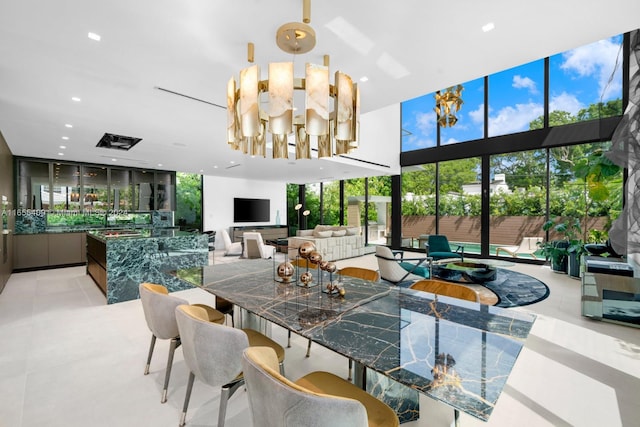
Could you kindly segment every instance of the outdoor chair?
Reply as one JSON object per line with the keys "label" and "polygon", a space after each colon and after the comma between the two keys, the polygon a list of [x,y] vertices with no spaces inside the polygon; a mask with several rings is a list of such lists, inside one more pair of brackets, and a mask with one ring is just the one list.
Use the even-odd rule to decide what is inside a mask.
{"label": "outdoor chair", "polygon": [[544,242],[542,237],[524,237],[520,244],[516,246],[500,246],[496,248],[496,256],[500,256],[500,252],[505,252],[513,257],[518,257],[519,254],[527,254],[531,256],[535,259],[537,259],[535,252],[540,250],[539,242],[540,243]]}
{"label": "outdoor chair", "polygon": [[463,260],[464,258],[464,246],[458,244],[454,252],[451,248],[448,240],[445,235],[429,235],[425,247],[427,256],[432,258],[435,261],[444,259],[455,258]]}

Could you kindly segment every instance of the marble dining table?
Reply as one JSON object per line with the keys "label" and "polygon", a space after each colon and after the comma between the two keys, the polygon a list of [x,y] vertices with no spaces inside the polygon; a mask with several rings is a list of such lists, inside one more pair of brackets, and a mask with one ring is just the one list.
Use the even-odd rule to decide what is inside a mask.
{"label": "marble dining table", "polygon": [[[177,270],[169,273],[186,283],[200,287],[267,321],[292,331],[356,362],[356,382],[378,397],[384,397],[389,386],[378,384],[381,380],[390,380],[410,392],[421,393],[454,408],[456,420],[460,411],[487,422],[491,414],[535,320],[535,315],[524,312],[494,307],[376,282],[319,271],[311,271],[315,280],[308,287],[296,280],[301,271],[297,271],[291,283],[283,283],[275,273],[277,265],[269,260],[258,259]],[[418,418],[417,407],[395,401],[393,405],[403,422]],[[325,285],[331,280],[340,282],[345,291],[344,295],[328,293]]]}

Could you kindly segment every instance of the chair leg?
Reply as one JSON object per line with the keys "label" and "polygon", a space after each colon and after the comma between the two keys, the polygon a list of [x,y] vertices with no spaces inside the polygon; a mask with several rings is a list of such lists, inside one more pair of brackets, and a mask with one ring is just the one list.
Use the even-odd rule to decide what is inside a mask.
{"label": "chair leg", "polygon": [[179,427],[184,427],[186,420],[186,414],[191,394],[195,378],[194,372],[190,372],[187,386],[185,398],[183,406],[183,410],[180,418]]}
{"label": "chair leg", "polygon": [[218,420],[218,427],[224,427],[225,420],[226,416],[227,403],[229,399],[235,392],[240,386],[244,385],[244,379],[223,385],[222,387],[220,401],[219,413]]}
{"label": "chair leg", "polygon": [[306,357],[310,357],[310,353],[311,345],[312,342],[309,338],[307,348]]}
{"label": "chair leg", "polygon": [[289,329],[288,333],[287,342],[287,348],[290,348],[291,346],[290,342],[291,340],[291,332]]}
{"label": "chair leg", "polygon": [[349,359],[348,362],[348,376],[347,380],[350,381],[352,381],[352,375],[353,363],[352,359]]}
{"label": "chair leg", "polygon": [[156,337],[153,333],[152,336],[148,354],[148,356],[144,372],[144,375],[148,375],[153,352],[156,341]]}
{"label": "chair leg", "polygon": [[166,369],[164,385],[162,394],[161,403],[165,403],[167,400],[167,395],[168,385],[172,368],[173,361],[175,349],[180,346],[181,342],[179,337],[178,337],[171,340]]}
{"label": "chair leg", "polygon": [[285,372],[285,368],[283,362],[280,362],[279,365],[279,371],[281,375],[286,377]]}

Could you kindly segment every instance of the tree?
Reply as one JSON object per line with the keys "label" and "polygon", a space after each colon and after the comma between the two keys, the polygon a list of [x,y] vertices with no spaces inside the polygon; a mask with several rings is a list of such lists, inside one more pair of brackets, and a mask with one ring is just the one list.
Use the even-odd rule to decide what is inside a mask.
{"label": "tree", "polygon": [[201,175],[176,172],[176,221],[183,227],[191,228],[201,230],[202,228],[202,217],[201,213],[202,203],[202,179]]}

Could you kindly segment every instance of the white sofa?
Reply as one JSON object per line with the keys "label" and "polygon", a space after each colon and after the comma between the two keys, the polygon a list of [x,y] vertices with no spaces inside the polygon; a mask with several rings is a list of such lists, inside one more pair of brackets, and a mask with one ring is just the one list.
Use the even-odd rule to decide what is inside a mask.
{"label": "white sofa", "polygon": [[294,259],[298,254],[298,249],[302,243],[310,241],[315,245],[317,251],[322,254],[323,260],[332,261],[364,255],[364,239],[360,232],[360,227],[335,226],[319,225],[312,230],[299,230],[296,237],[289,237],[288,242],[289,259]]}

